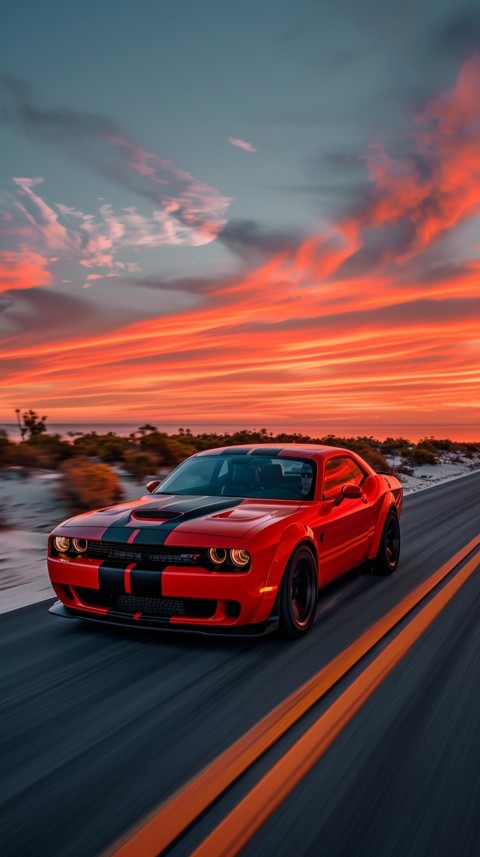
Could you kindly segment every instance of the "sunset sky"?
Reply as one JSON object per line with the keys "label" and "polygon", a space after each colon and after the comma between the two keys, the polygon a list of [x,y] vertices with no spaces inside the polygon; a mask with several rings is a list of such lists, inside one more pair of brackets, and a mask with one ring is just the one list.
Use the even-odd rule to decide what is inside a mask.
{"label": "sunset sky", "polygon": [[477,0],[361,0],[243,0],[240,4],[208,0],[85,0],[81,3],[18,0],[4,12],[0,35],[0,423],[14,423],[16,408],[35,408],[53,423],[154,423],[161,428],[256,428],[324,433],[438,435],[480,440],[480,7]]}

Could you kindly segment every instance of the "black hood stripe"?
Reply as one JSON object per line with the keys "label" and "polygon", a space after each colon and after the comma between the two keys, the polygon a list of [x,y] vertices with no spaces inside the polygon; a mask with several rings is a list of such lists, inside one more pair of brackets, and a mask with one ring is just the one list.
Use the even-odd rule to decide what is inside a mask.
{"label": "black hood stripe", "polygon": [[[158,522],[149,526],[141,528],[135,539],[135,543],[163,545],[172,531],[185,522],[210,514],[238,506],[243,502],[245,498],[194,497],[190,496],[165,504],[164,509],[168,512],[178,512],[180,516],[167,520]],[[132,528],[127,525],[134,521],[134,507],[103,532],[102,540],[126,544],[132,533]],[[161,509],[160,503],[154,502],[141,506],[142,513],[147,513],[149,508],[154,512]],[[140,523],[137,518],[137,525]]]}

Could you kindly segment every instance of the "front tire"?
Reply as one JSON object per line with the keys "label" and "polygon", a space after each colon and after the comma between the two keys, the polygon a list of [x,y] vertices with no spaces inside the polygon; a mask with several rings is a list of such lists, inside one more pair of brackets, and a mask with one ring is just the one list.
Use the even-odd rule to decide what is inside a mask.
{"label": "front tire", "polygon": [[309,631],[315,618],[318,599],[318,581],[316,560],[311,550],[306,546],[301,546],[292,555],[285,570],[281,584],[279,617],[281,634],[290,638],[299,638]]}
{"label": "front tire", "polygon": [[396,569],[398,565],[400,553],[400,530],[397,512],[391,508],[387,515],[383,529],[378,551],[374,563],[374,573],[384,575],[392,574]]}

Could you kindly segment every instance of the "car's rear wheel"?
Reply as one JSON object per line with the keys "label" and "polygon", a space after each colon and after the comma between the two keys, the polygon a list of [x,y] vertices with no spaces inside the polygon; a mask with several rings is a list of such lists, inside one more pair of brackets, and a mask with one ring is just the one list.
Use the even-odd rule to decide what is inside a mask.
{"label": "car's rear wheel", "polygon": [[282,581],[280,593],[280,608],[279,612],[280,624],[280,629],[283,635],[292,638],[297,638],[308,632],[312,625],[316,614],[318,595],[318,587],[317,566],[315,558],[311,550],[306,546],[301,546],[292,555],[286,567]]}
{"label": "car's rear wheel", "polygon": [[374,572],[378,574],[390,574],[394,572],[398,565],[400,553],[400,530],[398,516],[394,509],[390,509],[387,515],[381,537],[379,548],[374,563]]}

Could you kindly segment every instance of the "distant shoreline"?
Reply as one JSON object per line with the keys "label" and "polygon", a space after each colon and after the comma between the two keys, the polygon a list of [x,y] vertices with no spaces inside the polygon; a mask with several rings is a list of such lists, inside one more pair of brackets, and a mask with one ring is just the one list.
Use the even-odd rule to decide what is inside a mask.
{"label": "distant shoreline", "polygon": [[[330,423],[332,424],[305,426],[265,426],[273,435],[283,433],[297,433],[317,438],[332,434],[338,437],[372,437],[381,442],[388,437],[403,437],[411,443],[416,443],[423,438],[448,439],[455,443],[474,443],[480,446],[480,425],[463,425],[439,424],[428,429],[418,424],[407,424],[403,426],[377,425],[358,428],[353,426]],[[47,433],[61,435],[62,439],[72,439],[80,433],[85,434],[95,431],[99,434],[113,433],[125,437],[139,429],[147,421],[131,422],[120,422],[102,423],[93,421],[86,423],[47,423]],[[237,424],[224,423],[220,426],[213,426],[205,423],[191,423],[183,422],[183,428],[191,430],[194,434],[211,433],[233,433],[247,427]],[[9,440],[21,440],[18,425],[13,422],[0,424],[0,431],[5,431]],[[169,434],[178,434],[179,424],[158,424],[153,421],[159,431]],[[246,429],[255,431],[263,427],[259,425]]]}

